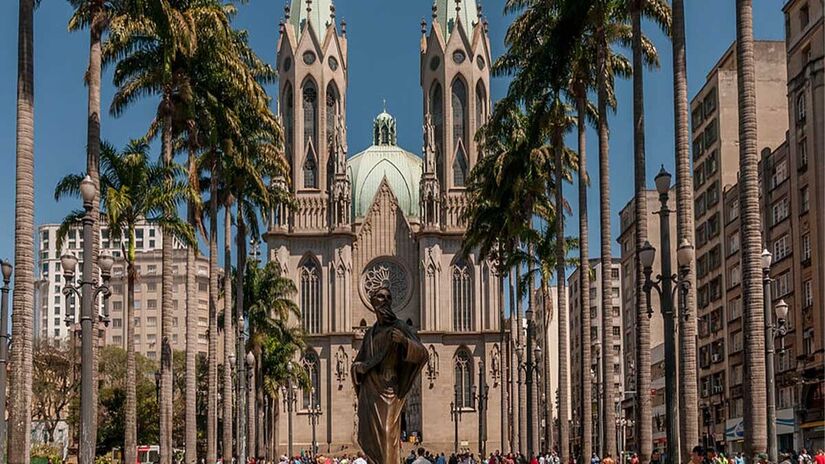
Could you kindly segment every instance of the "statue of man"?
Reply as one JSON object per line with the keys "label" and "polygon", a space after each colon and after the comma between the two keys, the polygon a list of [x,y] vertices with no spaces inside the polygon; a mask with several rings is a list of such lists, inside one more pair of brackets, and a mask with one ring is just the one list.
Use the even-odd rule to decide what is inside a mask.
{"label": "statue of man", "polygon": [[388,288],[383,287],[371,294],[370,301],[377,318],[376,323],[367,330],[360,349],[352,366],[352,377],[357,397],[358,441],[370,464],[395,464],[399,462],[398,450],[401,431],[401,419],[406,398],[429,356],[412,328],[397,318],[392,309],[392,296]]}

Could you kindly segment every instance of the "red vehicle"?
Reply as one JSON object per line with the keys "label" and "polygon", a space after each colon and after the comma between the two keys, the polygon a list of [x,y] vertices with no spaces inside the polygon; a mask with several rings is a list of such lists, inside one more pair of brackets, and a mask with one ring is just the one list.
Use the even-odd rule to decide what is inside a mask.
{"label": "red vehicle", "polygon": [[154,464],[160,462],[159,453],[159,445],[141,445],[137,447],[137,457],[136,464]]}

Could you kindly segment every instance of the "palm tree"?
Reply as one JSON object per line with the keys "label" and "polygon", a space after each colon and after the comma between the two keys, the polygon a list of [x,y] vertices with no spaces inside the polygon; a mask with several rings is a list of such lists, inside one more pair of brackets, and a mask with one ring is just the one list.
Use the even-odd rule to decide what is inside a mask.
{"label": "palm tree", "polygon": [[736,12],[738,100],[739,104],[740,190],[743,285],[744,342],[745,350],[744,368],[749,374],[744,384],[744,406],[745,452],[749,459],[767,450],[766,410],[765,347],[762,280],[760,257],[761,239],[761,219],[759,207],[759,190],[757,140],[757,127],[752,2],[748,0],[736,0]]}
{"label": "palm tree", "polygon": [[[165,213],[168,209],[177,207],[179,201],[195,196],[186,183],[176,179],[183,173],[177,165],[150,162],[148,153],[149,147],[145,141],[132,141],[121,154],[113,147],[105,143],[101,145],[100,169],[101,201],[113,239],[122,240],[121,234],[125,234],[123,255],[127,265],[126,326],[127,364],[124,460],[129,463],[136,458],[137,435],[136,386],[136,372],[134,338],[134,287],[138,275],[135,266],[136,251],[135,244],[135,227],[142,220],[157,224],[173,233],[173,237],[191,246],[195,243],[194,234],[191,228],[176,217],[169,218]],[[67,196],[79,196],[80,184],[85,174],[64,176],[55,189],[55,200]],[[74,211],[64,220],[58,231],[58,249],[62,248],[62,241],[71,226],[77,225],[84,211]],[[167,179],[175,179],[171,183]]]}
{"label": "palm tree", "polygon": [[[686,60],[683,0],[673,0],[673,63],[675,142],[677,230],[677,244],[686,240],[690,243],[694,243],[694,225],[692,175],[690,160],[690,147],[688,113]],[[698,443],[698,387],[696,357],[695,263],[691,260],[688,278],[691,284],[688,289],[686,301],[679,305],[685,307],[687,312],[681,315],[679,335],[679,379],[678,384],[680,403],[679,412],[680,441],[683,461],[689,459],[689,452],[693,445]]]}
{"label": "palm tree", "polygon": [[16,344],[12,351],[10,382],[8,432],[8,462],[29,462],[30,458],[32,383],[34,287],[34,143],[33,12],[36,0],[20,0],[19,5],[17,95],[16,125],[15,232],[15,265],[16,269],[12,311],[12,336]]}

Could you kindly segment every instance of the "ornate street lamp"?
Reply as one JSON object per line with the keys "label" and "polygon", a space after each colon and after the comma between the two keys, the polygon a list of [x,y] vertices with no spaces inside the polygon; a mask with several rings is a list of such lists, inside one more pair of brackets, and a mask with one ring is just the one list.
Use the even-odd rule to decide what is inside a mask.
{"label": "ornate street lamp", "polygon": [[[653,316],[650,295],[653,289],[659,294],[664,322],[665,342],[665,364],[666,404],[671,405],[677,404],[676,353],[676,320],[678,316],[674,308],[675,290],[680,292],[680,313],[683,319],[687,317],[687,292],[690,286],[688,278],[691,263],[694,258],[694,247],[686,240],[679,244],[677,252],[678,274],[671,274],[671,253],[669,216],[671,211],[667,205],[672,176],[662,167],[655,180],[661,206],[659,211],[660,225],[660,237],[662,249],[661,272],[655,280],[651,279],[656,250],[647,240],[639,252],[639,256],[645,277],[644,290],[647,296],[648,315]],[[669,460],[680,456],[678,408],[668,407],[666,413],[667,456]]]}
{"label": "ornate street lamp", "polygon": [[288,372],[287,385],[285,399],[287,403],[288,419],[288,456],[291,461],[294,456],[293,451],[293,410],[295,399],[294,391],[292,385],[292,377],[293,367],[292,362],[288,362],[286,367]]}
{"label": "ornate street lamp", "polygon": [[[108,284],[115,259],[106,252],[99,254],[97,262],[103,282],[98,285],[93,266],[93,243],[98,238],[93,236],[93,228],[95,220],[91,214],[97,189],[90,177],[86,176],[81,182],[80,189],[85,214],[82,220],[83,230],[83,264],[81,281],[76,287],[73,282],[78,261],[74,255],[65,254],[60,258],[64,277],[66,282],[62,291],[66,297],[73,294],[81,298],[80,320],[81,324],[81,410],[79,440],[79,463],[84,464],[94,463],[96,438],[92,432],[93,418],[94,375],[93,368],[94,344],[96,337],[93,331],[93,318],[101,319],[100,314],[95,315],[94,306],[98,296],[103,295],[106,300],[111,294]],[[73,313],[66,321],[68,326],[75,321]]]}
{"label": "ornate street lamp", "polygon": [[[534,366],[532,341],[534,328],[533,325],[533,313],[532,308],[528,308],[525,314],[527,322],[526,341],[526,355],[527,357],[525,369],[526,379],[526,411],[531,416],[535,413],[533,405],[534,401],[533,388],[533,372]],[[526,435],[527,433],[527,456],[529,460],[532,457],[534,452],[533,427],[532,417],[528,417]]]}
{"label": "ornate street lamp", "polygon": [[8,321],[8,296],[10,289],[10,281],[13,271],[13,265],[7,261],[0,260],[0,267],[2,271],[3,285],[2,290],[2,305],[0,311],[0,457],[6,457],[6,434],[7,426],[6,413],[7,369],[9,344]]}
{"label": "ornate street lamp", "polygon": [[480,458],[483,459],[486,454],[486,442],[487,438],[486,421],[486,409],[489,392],[489,387],[486,383],[485,374],[485,366],[483,361],[479,361],[478,368],[478,382],[479,388],[477,394],[474,385],[473,400],[477,405],[477,410],[479,418],[479,438],[478,436]]}

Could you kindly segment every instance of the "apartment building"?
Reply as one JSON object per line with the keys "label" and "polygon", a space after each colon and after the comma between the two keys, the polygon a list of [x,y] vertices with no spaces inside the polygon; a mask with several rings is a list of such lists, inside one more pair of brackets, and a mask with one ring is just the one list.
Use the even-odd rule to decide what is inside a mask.
{"label": "apartment building", "polygon": [[[626,395],[622,402],[622,408],[625,418],[632,419],[636,417],[635,409],[637,391],[636,384],[636,342],[638,338],[636,322],[636,267],[635,263],[636,249],[636,201],[633,197],[619,213],[621,229],[618,241],[621,247],[621,256],[622,278],[621,282],[623,307],[622,318],[622,329],[624,344],[624,355],[622,359]],[[662,205],[658,193],[654,188],[646,192],[648,240],[657,251],[653,268],[655,273],[660,273],[662,256],[660,219],[657,213]],[[657,292],[651,291],[650,346],[652,348],[664,343],[664,329],[660,298]],[[670,219],[671,257],[671,267],[675,273],[677,268],[676,243],[677,238],[675,213]],[[625,441],[627,449],[638,449],[634,427],[628,427],[625,432]],[[671,211],[675,211],[676,186],[670,190],[667,206]],[[651,354],[651,366],[657,362]],[[665,447],[662,443],[655,445]]]}
{"label": "apartment building", "polygon": [[795,326],[783,342],[793,350],[784,356],[779,364],[784,370],[777,377],[777,406],[793,406],[794,444],[797,449],[802,446],[816,449],[825,447],[825,213],[825,107],[825,83],[823,77],[825,49],[825,33],[823,29],[823,4],[821,0],[788,0],[784,6],[786,38],[788,118],[789,128],[784,154],[774,154],[782,159],[767,163],[769,168],[775,166],[774,173],[781,172],[784,159],[788,166],[788,186],[778,186],[770,198],[774,204],[791,203],[788,219],[770,227],[769,236],[772,243],[788,249],[789,256],[787,270],[772,265],[771,275],[780,285],[784,278],[792,294],[784,297],[789,303],[789,317]]}
{"label": "apartment building", "polygon": [[[741,270],[738,264],[739,234],[732,229],[738,216],[738,197],[731,188],[738,180],[739,151],[736,59],[734,42],[707,75],[706,83],[691,102],[694,173],[694,198],[698,337],[697,344],[700,389],[701,431],[703,444],[730,451],[739,451],[742,441],[729,439],[726,433],[728,426],[738,427],[730,420],[741,417],[741,387],[731,391],[731,386],[741,374],[741,354],[728,355],[733,347],[741,345]],[[758,147],[771,151],[783,143],[788,125],[784,42],[779,41],[756,41],[754,51],[756,71]]]}
{"label": "apartment building", "polygon": [[[72,228],[68,231],[61,250],[57,248],[58,224],[47,224],[39,227],[38,231],[40,258],[39,300],[37,306],[38,336],[68,342],[74,328],[66,325],[66,316],[73,315],[75,321],[79,321],[79,301],[71,295],[67,297],[61,293],[65,283],[59,257],[66,252],[81,257],[83,244],[81,227]],[[136,266],[138,274],[135,290],[135,340],[136,351],[152,359],[158,359],[160,355],[160,292],[162,235],[159,226],[143,222],[136,229]],[[100,248],[116,256],[110,283],[111,295],[109,299],[109,326],[101,328],[106,344],[125,346],[124,336],[126,329],[124,303],[126,287],[125,262],[122,257],[121,240],[109,232],[108,226],[102,223],[100,235]],[[177,240],[174,245],[173,264],[174,284],[174,303],[172,346],[173,350],[185,350],[186,289],[185,285],[186,265],[186,249]],[[198,351],[206,355],[208,347],[208,260],[203,255],[195,259],[198,291]],[[78,269],[82,269],[82,263],[78,263]]]}
{"label": "apartment building", "polygon": [[651,410],[653,450],[660,453],[665,451],[667,444],[666,427],[667,423],[666,418],[666,413],[667,407],[665,401],[665,371],[664,342],[652,346],[651,352]]}
{"label": "apartment building", "polygon": [[[614,258],[611,270],[613,287],[609,290],[612,294],[612,307],[607,309],[613,314],[613,326],[606,329],[611,331],[613,345],[605,348],[601,347],[602,319],[602,283],[601,276],[603,271],[600,259],[590,259],[591,278],[589,291],[591,327],[588,333],[583,332],[581,316],[581,301],[580,268],[576,269],[568,279],[568,307],[571,401],[572,419],[571,436],[572,450],[575,454],[580,448],[581,440],[581,418],[585,412],[593,416],[592,442],[594,451],[602,455],[606,452],[616,455],[616,450],[603,450],[601,437],[606,433],[617,434],[616,424],[605,424],[601,417],[600,397],[605,393],[612,396],[614,401],[607,401],[607,406],[615,409],[625,396],[623,357],[623,344],[622,329],[623,325],[622,268],[620,258]],[[591,411],[581,411],[581,386],[585,380],[593,383],[591,405]],[[601,370],[601,355],[611,356],[614,374],[613,379],[604,379]],[[583,366],[581,350],[584,342],[591,344],[591,366]],[[586,374],[592,378],[583,378]]]}

